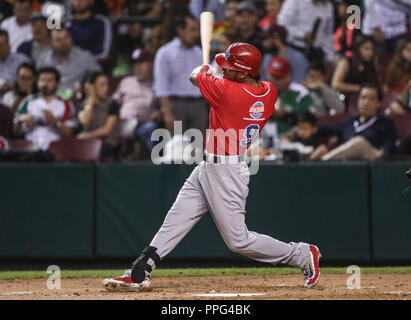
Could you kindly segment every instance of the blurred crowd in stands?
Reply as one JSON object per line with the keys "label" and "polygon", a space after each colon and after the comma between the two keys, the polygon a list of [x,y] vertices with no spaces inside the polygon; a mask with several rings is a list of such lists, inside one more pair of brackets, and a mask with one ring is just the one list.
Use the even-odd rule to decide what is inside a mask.
{"label": "blurred crowd in stands", "polygon": [[[288,161],[311,160],[373,160],[407,159],[411,158],[411,0],[136,0],[1,0],[0,5],[0,150],[60,150],[60,154],[76,153],[76,144],[83,146],[79,153],[96,150],[95,161],[126,161],[147,160],[156,143],[150,136],[156,128],[165,128],[173,134],[175,121],[182,121],[182,132],[193,127],[204,133],[208,127],[208,105],[197,88],[188,81],[191,70],[202,63],[199,19],[202,11],[214,12],[214,35],[211,46],[211,57],[226,50],[232,42],[248,42],[259,48],[263,55],[260,78],[275,84],[279,94],[275,113],[261,133],[259,159]],[[63,18],[60,28],[53,28],[58,22],[53,15],[57,7]],[[211,61],[218,77],[223,77],[215,61]],[[182,137],[175,134],[169,143],[179,143]]]}

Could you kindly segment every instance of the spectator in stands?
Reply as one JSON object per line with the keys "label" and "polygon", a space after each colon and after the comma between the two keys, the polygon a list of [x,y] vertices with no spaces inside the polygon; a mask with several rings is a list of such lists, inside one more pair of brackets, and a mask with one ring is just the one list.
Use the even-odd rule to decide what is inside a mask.
{"label": "spectator in stands", "polygon": [[411,8],[409,4],[403,4],[399,1],[383,0],[365,0],[364,3],[365,7],[365,11],[362,28],[362,32],[366,35],[373,37],[377,45],[377,49],[378,53],[393,53],[399,40],[406,36],[407,32],[407,14],[411,14]]}
{"label": "spectator in stands", "polygon": [[[179,16],[188,12],[189,12],[188,7],[190,0],[152,0],[151,7],[148,11],[149,12],[145,12],[139,13],[148,17],[152,17],[163,18],[167,13],[171,11],[174,16]],[[140,10],[134,10],[132,7],[134,2],[132,1],[127,1],[127,7],[126,9],[129,15],[138,15],[138,11],[142,12]],[[141,3],[136,2],[134,5],[137,7],[141,7]],[[147,7],[150,5],[146,5]]]}
{"label": "spectator in stands", "polygon": [[299,154],[299,158],[307,160],[312,160],[326,153],[327,150],[322,146],[322,141],[318,134],[318,129],[317,120],[316,116],[309,112],[305,112],[298,115],[297,120],[297,125],[288,133],[282,139],[282,148],[288,150],[296,150]]}
{"label": "spectator in stands", "polygon": [[101,68],[93,56],[87,51],[81,49],[73,45],[71,36],[67,29],[63,28],[61,29],[54,29],[51,33],[51,48],[49,49],[40,56],[37,63],[37,68],[42,68],[46,66],[55,66],[61,75],[59,90],[68,90],[70,93],[79,88],[81,80],[89,73],[97,71],[101,71]]}
{"label": "spectator in stands", "polygon": [[266,31],[267,30],[272,26],[277,24],[277,17],[279,13],[281,10],[284,0],[265,0],[265,7],[266,15],[260,20],[259,25],[259,26],[262,31]]}
{"label": "spectator in stands", "polygon": [[275,57],[283,57],[291,64],[292,70],[292,82],[301,83],[304,79],[306,75],[308,64],[308,62],[304,54],[299,51],[294,49],[286,44],[287,32],[284,27],[277,25],[273,25],[261,34],[263,49],[263,58],[261,66],[261,73],[263,76],[263,80],[268,80],[267,71],[271,60]]}
{"label": "spectator in stands", "polygon": [[201,49],[197,44],[200,34],[199,22],[189,15],[185,15],[175,20],[175,28],[177,35],[174,39],[163,46],[157,51],[154,62],[154,89],[155,95],[159,100],[160,107],[167,130],[173,131],[174,125],[174,120],[182,121],[183,131],[190,128],[198,128],[205,136],[205,131],[208,125],[208,107],[199,90],[187,81],[193,69],[197,66],[202,64],[202,53]]}
{"label": "spectator in stands", "polygon": [[[108,17],[110,14],[109,2],[113,2],[109,0],[94,0],[92,6],[91,6],[93,14],[99,14]],[[51,2],[57,3],[56,2],[64,4],[65,10],[65,15],[69,17],[74,15],[75,13],[75,9],[73,4],[73,0],[52,0]],[[117,3],[115,4],[120,7],[123,4],[121,3],[125,0],[114,0],[112,1]],[[135,2],[133,1],[127,1],[130,2]],[[45,0],[41,0],[39,1],[43,1]]]}
{"label": "spectator in stands", "polygon": [[25,55],[29,58],[35,63],[37,62],[42,53],[43,53],[50,48],[50,31],[47,26],[47,17],[41,14],[38,14],[31,17],[32,33],[32,39],[24,42],[18,47],[17,52]]}
{"label": "spectator in stands", "polygon": [[9,42],[9,36],[7,31],[0,29],[0,96],[7,91],[11,90],[16,80],[17,70],[20,65],[25,62],[28,62],[28,58],[21,54],[17,53],[11,53]]}
{"label": "spectator in stands", "polygon": [[[156,25],[151,29],[151,33],[146,45],[147,49],[154,53],[162,46],[168,42],[172,40],[175,35],[175,31],[174,24],[176,18],[181,17],[186,15],[190,15],[188,8],[188,4],[190,0],[154,0],[155,2],[150,12],[146,14],[149,17],[155,17],[160,19],[160,24]],[[129,4],[132,1],[128,1]]]}
{"label": "spectator in stands", "polygon": [[341,22],[334,34],[334,38],[333,42],[334,50],[340,57],[346,56],[347,57],[351,57],[353,53],[353,49],[355,41],[355,37],[360,33],[360,30],[355,28],[355,22],[354,20],[348,23],[348,19],[350,15],[348,14],[347,10],[349,6],[355,4],[356,0],[343,0],[337,4],[337,13],[339,18]]}
{"label": "spectator in stands", "polygon": [[343,113],[345,112],[345,105],[344,101],[340,98],[340,94],[332,88],[327,84],[326,79],[325,68],[323,64],[313,63],[308,67],[307,78],[301,83],[309,89],[312,98],[314,103],[314,107],[311,111],[318,117],[329,115],[333,115]]}
{"label": "spectator in stands", "polygon": [[162,18],[164,12],[166,9],[166,5],[167,1],[161,0],[155,0],[150,10],[145,15],[148,17]]}
{"label": "spectator in stands", "polygon": [[129,63],[132,62],[130,59],[134,51],[135,50],[143,47],[143,24],[140,22],[134,22],[127,25],[127,32],[123,34],[119,34],[117,37],[116,46],[116,51],[118,58]]}
{"label": "spectator in stands", "polygon": [[73,10],[74,8],[74,14],[72,18],[67,21],[66,26],[72,36],[73,42],[74,45],[90,52],[98,60],[103,60],[108,57],[112,43],[112,30],[111,23],[108,17],[98,14],[94,14],[93,11],[94,0],[72,0]]}
{"label": "spectator in stands", "polygon": [[286,132],[296,124],[296,118],[298,114],[312,110],[314,107],[314,103],[307,88],[300,84],[291,81],[291,65],[285,58],[278,57],[271,60],[268,72],[270,80],[278,90],[278,98],[276,108],[276,112],[274,113],[274,117],[277,121],[277,129],[279,134]]}
{"label": "spectator in stands", "polygon": [[227,30],[232,28],[235,27],[236,23],[236,19],[237,11],[236,11],[238,4],[242,1],[240,0],[226,0],[225,5],[225,21],[228,22],[228,26]]}
{"label": "spectator in stands", "polygon": [[384,81],[383,92],[390,101],[386,100],[389,104],[389,109],[385,110],[388,113],[404,114],[411,111],[410,101],[411,77],[411,39],[404,39],[398,42],[396,52],[389,66],[388,66]]}
{"label": "spectator in stands", "polygon": [[385,93],[403,94],[408,82],[411,78],[411,38],[407,39],[404,39],[399,42],[394,56],[391,63],[388,67],[385,79],[383,88]]}
{"label": "spectator in stands", "polygon": [[91,74],[89,79],[87,80],[86,97],[82,110],[78,114],[78,118],[79,122],[82,127],[82,131],[76,137],[80,139],[102,139],[103,142],[100,156],[102,160],[111,159],[117,159],[118,153],[119,134],[117,126],[119,115],[119,106],[117,102],[109,97],[109,77],[105,74],[101,72],[96,72]]}
{"label": "spectator in stands", "polygon": [[332,43],[334,27],[334,14],[332,4],[327,0],[286,0],[283,5],[277,19],[279,24],[287,28],[288,34],[288,43],[295,48],[305,53],[309,62],[317,61],[324,62],[322,61],[333,62],[335,59]]}
{"label": "spectator in stands", "polygon": [[196,18],[199,22],[200,18],[200,14],[205,11],[213,12],[214,16],[214,21],[216,22],[220,22],[225,20],[225,1],[217,0],[209,0],[207,1],[190,1],[188,5],[188,7],[192,16]]}
{"label": "spectator in stands", "polygon": [[31,39],[32,35],[30,19],[33,11],[32,4],[32,0],[14,0],[13,6],[13,10],[14,16],[10,17],[6,19],[1,23],[0,28],[7,31],[9,35],[9,40],[11,48],[11,52],[14,53],[16,52],[19,45],[23,42]]}
{"label": "spectator in stands", "polygon": [[167,43],[167,34],[170,27],[169,26],[169,20],[163,20],[159,25],[155,26],[151,29],[151,33],[149,38],[144,46],[147,49],[154,53],[158,51],[158,49],[166,43]]}
{"label": "spectator in stands", "polygon": [[17,71],[17,79],[12,90],[7,91],[3,96],[1,102],[10,109],[13,115],[14,114],[22,100],[28,96],[37,92],[36,81],[36,72],[35,68],[32,64],[26,63],[22,63],[19,67]]}
{"label": "spectator in stands", "polygon": [[319,136],[330,136],[335,135],[339,137],[342,144],[321,157],[322,161],[337,160],[364,160],[373,161],[396,152],[396,128],[394,122],[390,119],[378,115],[382,100],[382,92],[378,86],[374,84],[364,84],[361,89],[358,101],[358,105],[359,115],[351,117],[336,124],[319,127]]}
{"label": "spectator in stands", "polygon": [[13,15],[13,9],[11,3],[7,1],[1,1],[0,4],[0,22],[1,22],[7,18]]}
{"label": "spectator in stands", "polygon": [[39,94],[29,96],[22,101],[14,118],[14,134],[18,136],[23,135],[25,139],[34,143],[39,149],[46,150],[51,142],[58,140],[65,136],[72,136],[77,123],[75,118],[73,105],[68,101],[58,97],[56,93],[59,86],[60,76],[59,72],[54,67],[46,67],[38,71],[38,80],[37,82]]}
{"label": "spectator in stands", "polygon": [[138,16],[161,17],[167,9],[168,9],[172,6],[177,5],[182,9],[187,10],[188,4],[190,0],[161,0],[139,1],[133,1],[127,0],[123,9],[127,16]]}
{"label": "spectator in stands", "polygon": [[115,19],[119,18],[123,16],[123,10],[127,2],[127,0],[108,0],[104,1],[106,2],[110,15],[111,19]]}
{"label": "spectator in stands", "polygon": [[346,93],[358,93],[360,90],[363,83],[378,83],[379,81],[377,73],[378,68],[377,59],[375,52],[374,43],[371,37],[362,36],[361,37],[357,37],[354,52],[352,57],[343,57],[338,63],[332,78],[332,87],[336,90]]}
{"label": "spectator in stands", "polygon": [[258,26],[259,16],[259,12],[257,8],[254,3],[248,0],[245,0],[238,4],[236,8],[237,15],[236,22],[236,26],[241,37],[243,42],[249,43],[255,46],[261,51],[263,51],[262,42],[260,37],[261,31]]}
{"label": "spectator in stands", "polygon": [[[48,0],[32,0],[33,11],[35,12],[39,12],[41,11],[43,7],[43,2],[44,4]],[[53,2],[60,2],[65,0],[53,0]]]}
{"label": "spectator in stands", "polygon": [[388,113],[392,112],[396,114],[402,114],[411,113],[411,80],[408,80],[407,84],[404,89],[402,94],[398,97],[393,100],[390,104]]}
{"label": "spectator in stands", "polygon": [[148,151],[151,151],[155,144],[151,139],[151,135],[154,130],[159,127],[159,122],[161,122],[161,116],[159,112],[155,110],[154,106],[155,102],[153,88],[153,56],[148,50],[142,49],[137,49],[133,54],[134,75],[124,78],[120,83],[113,97],[120,105],[120,120],[137,120],[136,134],[144,143]]}
{"label": "spectator in stands", "polygon": [[214,23],[214,35],[217,35],[222,34],[228,32],[232,32],[236,27],[236,9],[238,5],[240,2],[240,0],[226,0],[225,3],[225,8],[224,13],[225,19],[222,21]]}

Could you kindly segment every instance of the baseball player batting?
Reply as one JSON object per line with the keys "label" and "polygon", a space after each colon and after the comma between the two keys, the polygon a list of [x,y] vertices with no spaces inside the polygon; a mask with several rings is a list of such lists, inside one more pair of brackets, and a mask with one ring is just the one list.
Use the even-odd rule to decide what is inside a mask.
{"label": "baseball player batting", "polygon": [[[269,263],[273,265],[282,264],[301,268],[305,280],[304,286],[308,288],[316,284],[320,276],[319,264],[320,252],[316,246],[301,242],[284,243],[269,236],[249,231],[245,223],[245,208],[250,176],[243,173],[249,171],[243,155],[249,146],[274,112],[274,107],[277,97],[277,91],[273,84],[267,81],[259,81],[259,72],[261,61],[261,54],[257,48],[247,43],[233,43],[227,51],[216,56],[216,62],[222,69],[224,78],[220,79],[213,77],[209,66],[205,65],[195,68],[190,77],[192,84],[199,87],[203,95],[210,105],[210,128],[206,141],[206,151],[201,162],[193,171],[184,184],[158,232],[140,256],[122,276],[116,278],[103,280],[103,284],[108,291],[137,291],[149,288],[151,281],[150,273],[157,267],[161,260],[171,252],[207,211],[209,211],[224,241],[230,250],[260,262]],[[229,134],[229,141],[215,144],[211,141],[227,138],[217,134],[212,138],[210,132],[226,132],[233,129],[241,134]]]}

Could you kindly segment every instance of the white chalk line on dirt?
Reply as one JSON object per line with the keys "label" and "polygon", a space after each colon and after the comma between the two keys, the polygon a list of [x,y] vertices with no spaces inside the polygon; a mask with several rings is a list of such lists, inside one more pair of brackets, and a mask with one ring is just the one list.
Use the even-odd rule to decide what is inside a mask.
{"label": "white chalk line on dirt", "polygon": [[395,292],[382,292],[385,294],[400,295],[411,295],[411,292],[393,291]]}
{"label": "white chalk line on dirt", "polygon": [[17,291],[15,292],[9,292],[1,293],[0,295],[4,296],[13,295],[30,295],[38,293],[40,293],[40,292],[24,291]]}
{"label": "white chalk line on dirt", "polygon": [[264,293],[204,293],[200,294],[192,294],[193,296],[206,297],[247,297],[256,296],[267,295]]}
{"label": "white chalk line on dirt", "polygon": [[282,284],[278,284],[280,285],[273,285],[273,287],[299,287],[296,285]]}

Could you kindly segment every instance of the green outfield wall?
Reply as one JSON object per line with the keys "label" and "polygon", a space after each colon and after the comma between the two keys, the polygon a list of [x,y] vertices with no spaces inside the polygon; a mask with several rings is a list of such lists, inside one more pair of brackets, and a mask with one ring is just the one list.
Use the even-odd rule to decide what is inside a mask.
{"label": "green outfield wall", "polygon": [[[118,163],[114,164],[0,164],[0,259],[63,258],[74,259],[135,258],[150,241],[159,228],[185,180],[195,166],[181,165],[155,166],[149,163]],[[384,262],[411,262],[411,190],[402,194],[408,183],[404,176],[405,169],[411,167],[411,163],[373,163],[351,162],[343,163],[260,164],[259,174],[251,177],[246,208],[246,220],[249,230],[267,234],[283,241],[301,241],[318,244],[321,248],[325,261],[338,263],[348,261],[361,263]],[[208,212],[170,255],[175,258],[241,258],[238,254],[231,253],[226,247]]]}
{"label": "green outfield wall", "polygon": [[384,163],[372,165],[370,169],[370,178],[372,182],[370,193],[373,200],[370,205],[372,213],[372,228],[373,238],[372,245],[373,256],[376,261],[401,261],[406,257],[411,261],[411,187],[408,191],[403,192],[411,184],[404,179],[404,172],[407,168],[411,167],[411,163],[385,164]]}
{"label": "green outfield wall", "polygon": [[0,258],[47,258],[51,257],[60,258],[68,257],[79,258],[93,258],[93,238],[95,187],[94,180],[94,167],[90,165],[83,165],[71,164],[67,165],[25,164],[15,164],[5,165],[1,164],[0,169]]}

